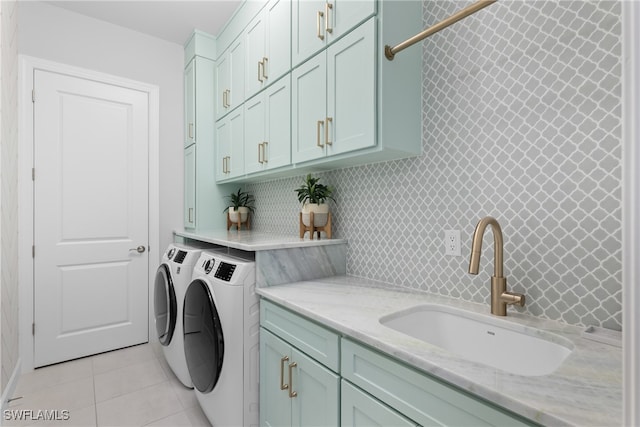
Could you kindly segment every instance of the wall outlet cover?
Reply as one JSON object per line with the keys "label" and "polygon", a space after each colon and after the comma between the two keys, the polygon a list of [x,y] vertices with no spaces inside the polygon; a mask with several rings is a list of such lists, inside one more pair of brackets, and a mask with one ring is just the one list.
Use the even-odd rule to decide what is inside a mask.
{"label": "wall outlet cover", "polygon": [[444,230],[445,255],[454,256],[461,256],[460,235],[460,230]]}

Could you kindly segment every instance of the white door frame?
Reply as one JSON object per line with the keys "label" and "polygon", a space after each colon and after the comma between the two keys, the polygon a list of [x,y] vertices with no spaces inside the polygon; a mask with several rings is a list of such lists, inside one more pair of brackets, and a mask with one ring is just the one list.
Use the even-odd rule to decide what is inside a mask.
{"label": "white door frame", "polygon": [[[19,239],[18,243],[19,257],[19,350],[22,372],[28,372],[34,370],[34,338],[32,334],[32,325],[34,317],[34,260],[32,256],[32,247],[34,239],[33,190],[32,172],[34,153],[32,92],[34,71],[41,70],[74,76],[129,88],[147,93],[149,101],[149,249],[151,253],[149,257],[148,286],[150,298],[153,294],[153,283],[157,266],[160,261],[161,248],[159,248],[159,88],[156,86],[103,73],[32,57],[19,55],[19,80],[18,99],[19,121],[19,177],[18,181],[19,201]],[[149,300],[149,338],[153,337],[153,311]]]}

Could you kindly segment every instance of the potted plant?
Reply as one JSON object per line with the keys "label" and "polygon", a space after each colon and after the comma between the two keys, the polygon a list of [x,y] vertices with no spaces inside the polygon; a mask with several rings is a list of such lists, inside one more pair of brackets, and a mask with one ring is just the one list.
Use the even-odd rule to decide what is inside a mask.
{"label": "potted plant", "polygon": [[254,205],[255,199],[253,195],[239,188],[237,192],[232,192],[230,195],[226,196],[230,203],[230,205],[224,211],[229,213],[229,220],[236,225],[238,222],[245,223],[248,218],[249,212],[254,212]]}
{"label": "potted plant", "polygon": [[309,213],[314,212],[314,227],[322,227],[327,224],[329,211],[329,205],[326,203],[327,199],[335,201],[332,196],[334,190],[333,187],[324,185],[319,182],[321,178],[316,178],[308,174],[304,180],[303,184],[296,190],[299,202],[303,204],[301,211],[303,224],[308,227],[312,226]]}

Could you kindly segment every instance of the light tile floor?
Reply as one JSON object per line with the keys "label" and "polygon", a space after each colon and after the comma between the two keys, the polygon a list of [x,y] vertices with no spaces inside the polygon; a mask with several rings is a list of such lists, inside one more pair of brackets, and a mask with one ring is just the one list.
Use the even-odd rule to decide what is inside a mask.
{"label": "light tile floor", "polygon": [[[197,401],[193,390],[184,387],[172,372],[163,355],[158,343],[140,345],[38,369],[20,377],[12,400],[7,409],[27,416],[28,420],[7,420],[12,417],[4,412],[2,426],[45,426],[50,425],[70,427],[107,426],[162,426],[185,427],[194,426],[211,427]],[[58,421],[37,420],[38,410],[58,411]],[[64,411],[68,411],[69,420],[61,420],[66,417]]]}

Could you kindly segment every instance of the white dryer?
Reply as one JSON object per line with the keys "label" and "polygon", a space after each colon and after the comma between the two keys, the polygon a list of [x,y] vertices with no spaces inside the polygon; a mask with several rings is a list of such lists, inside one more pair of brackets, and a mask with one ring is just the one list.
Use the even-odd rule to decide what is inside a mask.
{"label": "white dryer", "polygon": [[187,245],[171,243],[163,255],[161,263],[156,272],[154,291],[154,312],[157,335],[167,362],[178,379],[187,387],[193,387],[188,371],[184,354],[182,319],[182,311],[185,291],[192,278],[193,269],[204,248]]}
{"label": "white dryer", "polygon": [[259,375],[258,371],[259,333],[259,301],[255,291],[255,263],[250,260],[204,251],[194,269],[193,279],[186,291],[183,314],[185,357],[198,402],[212,425],[217,426],[257,426],[259,422]]}

